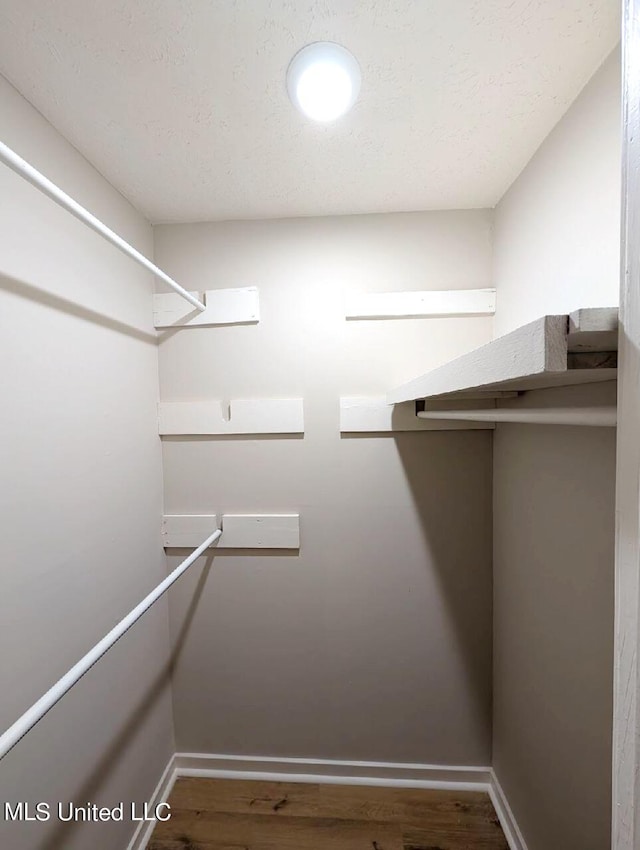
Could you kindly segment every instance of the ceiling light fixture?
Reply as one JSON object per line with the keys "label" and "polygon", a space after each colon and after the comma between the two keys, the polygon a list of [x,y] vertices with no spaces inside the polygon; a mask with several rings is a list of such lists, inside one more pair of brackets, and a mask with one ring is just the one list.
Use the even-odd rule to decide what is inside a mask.
{"label": "ceiling light fixture", "polygon": [[304,115],[318,122],[330,122],[345,114],[354,104],[359,94],[361,79],[360,68],[356,59],[346,48],[331,42],[315,42],[301,49],[292,59],[287,72],[287,88],[291,101]]}

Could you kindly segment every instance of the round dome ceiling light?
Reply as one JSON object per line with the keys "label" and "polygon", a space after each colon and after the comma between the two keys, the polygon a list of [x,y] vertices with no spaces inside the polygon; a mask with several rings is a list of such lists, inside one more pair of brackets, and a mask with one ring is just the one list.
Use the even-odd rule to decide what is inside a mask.
{"label": "round dome ceiling light", "polygon": [[361,81],[361,73],[357,60],[346,48],[331,42],[317,42],[304,47],[293,57],[287,72],[287,88],[291,101],[304,115],[318,122],[330,122],[345,114],[353,105],[358,97]]}

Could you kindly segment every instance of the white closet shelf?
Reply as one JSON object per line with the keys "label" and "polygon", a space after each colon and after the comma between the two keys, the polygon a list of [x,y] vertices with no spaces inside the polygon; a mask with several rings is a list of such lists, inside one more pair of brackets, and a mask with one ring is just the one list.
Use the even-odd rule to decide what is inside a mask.
{"label": "white closet shelf", "polygon": [[615,380],[617,373],[618,308],[584,308],[567,315],[545,316],[390,391],[387,395],[388,404],[425,399],[442,401],[468,399],[470,393],[483,393],[485,398],[500,398],[505,391],[518,392]]}

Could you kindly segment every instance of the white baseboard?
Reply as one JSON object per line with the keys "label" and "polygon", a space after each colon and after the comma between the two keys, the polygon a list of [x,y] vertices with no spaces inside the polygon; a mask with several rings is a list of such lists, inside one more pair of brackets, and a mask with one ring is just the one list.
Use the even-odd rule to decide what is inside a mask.
{"label": "white baseboard", "polygon": [[498,817],[509,846],[510,850],[527,850],[527,845],[521,832],[502,788],[493,769],[490,770],[490,779],[489,794],[495,810]]}
{"label": "white baseboard", "polygon": [[419,764],[347,761],[316,759],[257,757],[209,754],[176,753],[175,768],[178,776],[183,776],[314,783],[372,785],[462,790],[488,790],[490,783],[490,767],[476,767],[440,766]]}
{"label": "white baseboard", "polygon": [[[206,778],[377,786],[456,790],[484,791],[489,794],[511,850],[528,850],[500,785],[492,769],[481,766],[449,766],[403,763],[350,761],[190,753],[176,753],[168,763],[150,801],[150,808],[166,801],[177,778],[184,776]],[[127,850],[144,850],[151,836],[155,823],[141,823],[129,845]]]}
{"label": "white baseboard", "polygon": [[[150,810],[154,807],[166,801],[171,791],[177,777],[174,765],[175,759],[175,754],[169,760],[155,789],[149,801],[148,800]],[[139,823],[129,844],[126,850],[144,850],[149,842],[156,822],[143,822]]]}

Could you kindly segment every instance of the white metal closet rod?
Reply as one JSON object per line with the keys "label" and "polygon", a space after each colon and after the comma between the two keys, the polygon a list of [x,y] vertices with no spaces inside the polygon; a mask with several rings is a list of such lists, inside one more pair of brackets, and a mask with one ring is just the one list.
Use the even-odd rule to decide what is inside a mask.
{"label": "white metal closet rod", "polygon": [[574,425],[600,427],[615,427],[617,419],[616,407],[611,406],[601,406],[597,407],[551,408],[500,408],[469,410],[458,410],[422,411],[417,413],[418,418],[429,420],[454,420],[469,421],[559,425]]}
{"label": "white metal closet rod", "polygon": [[100,641],[85,655],[0,737],[0,760],[6,755],[80,679],[127,631],[166,591],[192,564],[195,560],[221,536],[222,530],[216,530],[177,567]]}
{"label": "white metal closet rod", "polygon": [[0,141],[0,160],[11,169],[124,253],[158,277],[200,311],[206,310],[205,305],[111,229],[62,190],[5,144]]}

